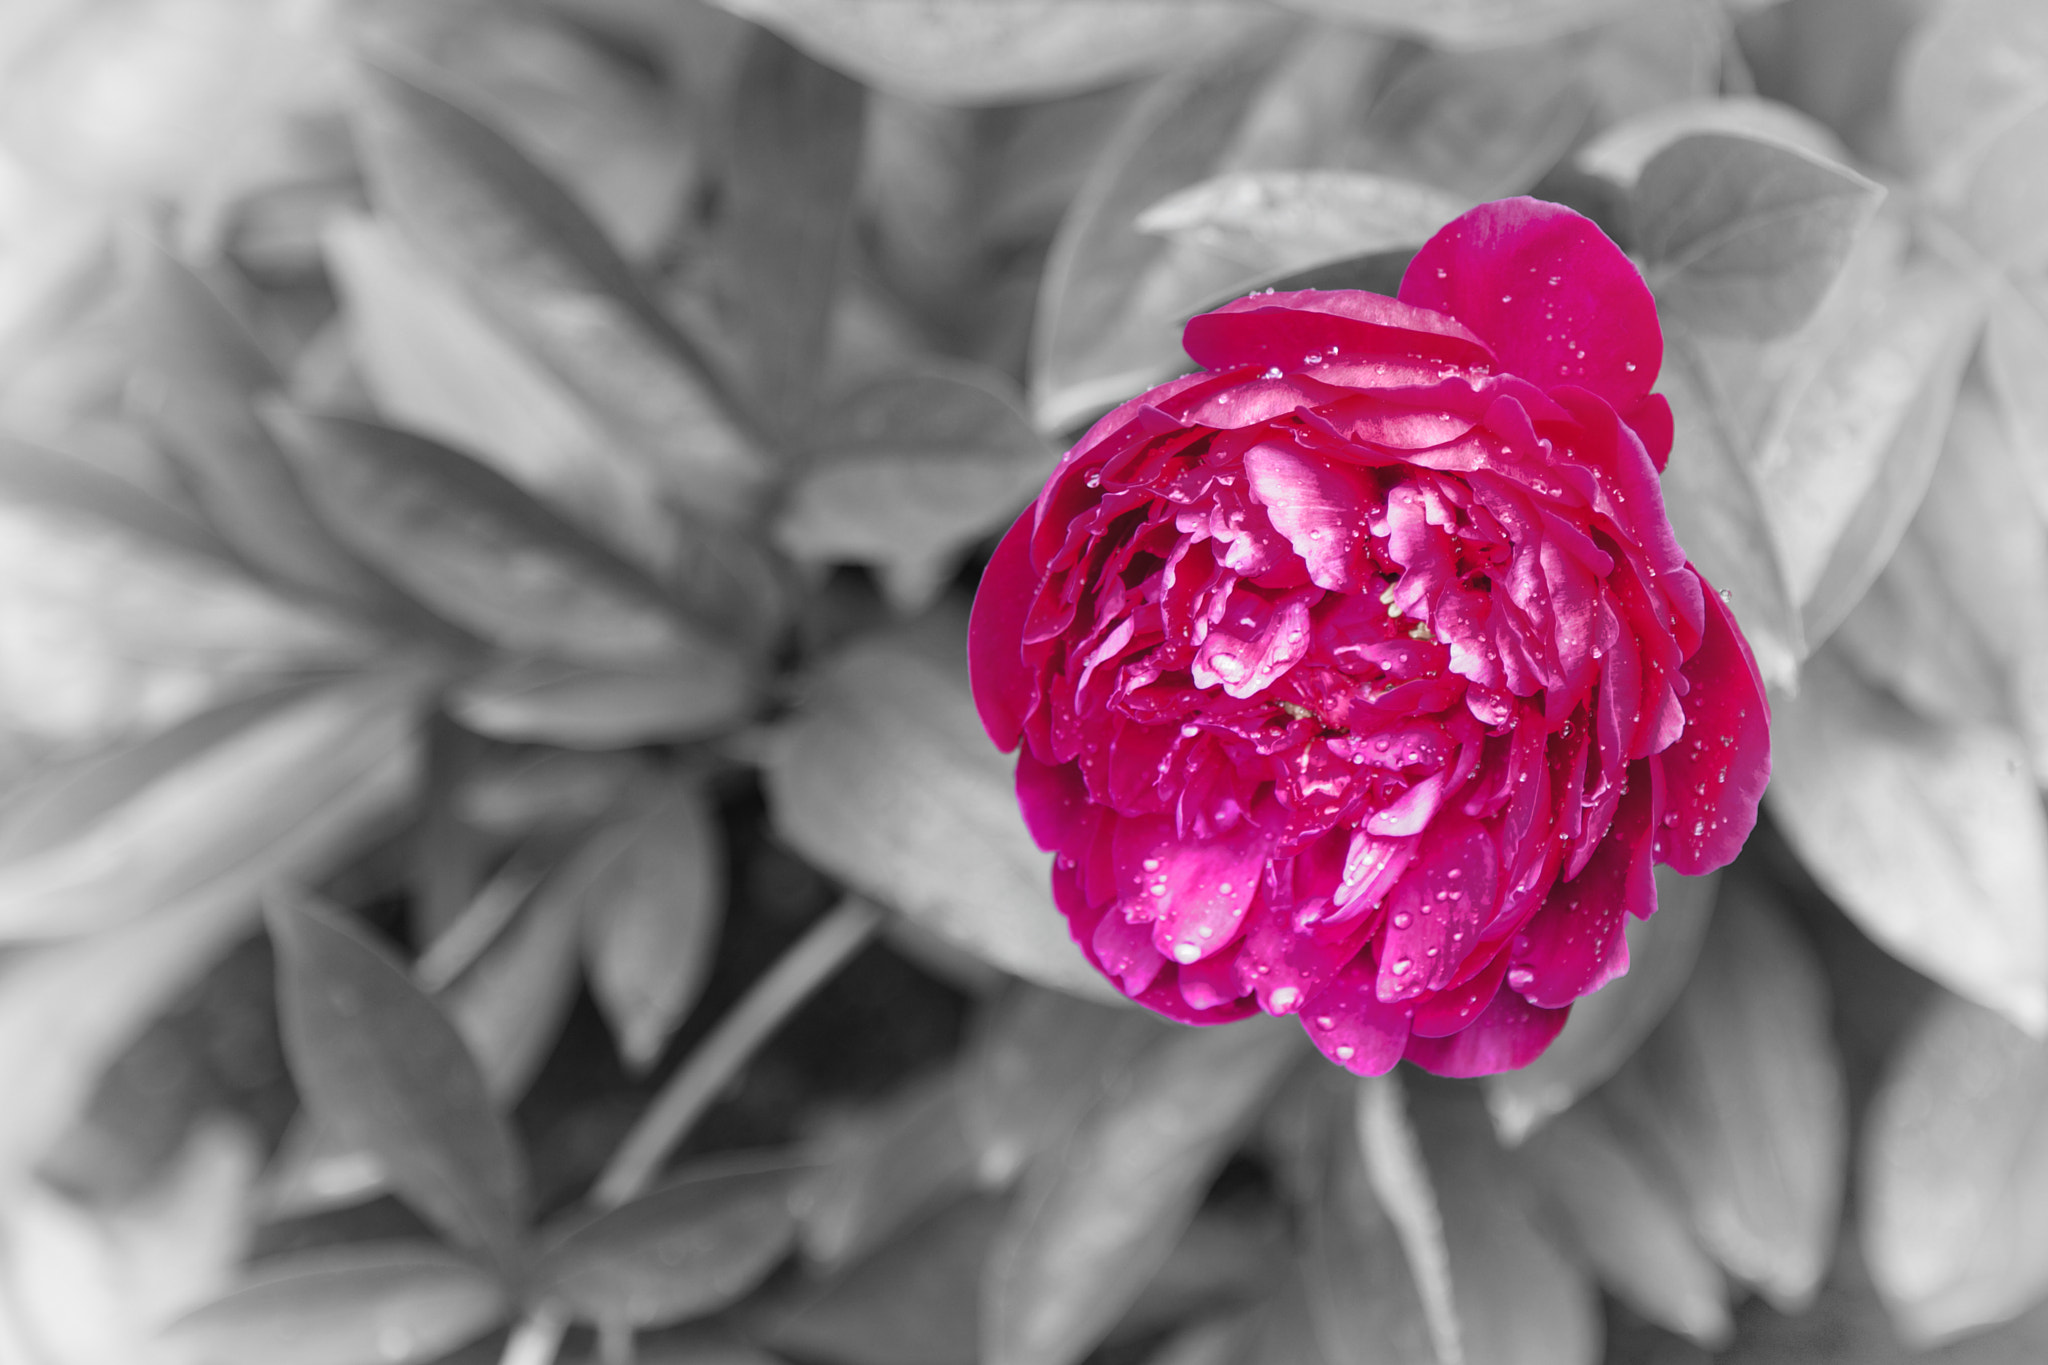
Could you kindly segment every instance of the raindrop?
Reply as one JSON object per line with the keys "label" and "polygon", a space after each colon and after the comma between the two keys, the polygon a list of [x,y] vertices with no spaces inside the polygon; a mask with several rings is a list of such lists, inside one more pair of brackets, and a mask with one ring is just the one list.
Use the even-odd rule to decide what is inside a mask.
{"label": "raindrop", "polygon": [[1200,955],[1199,946],[1193,942],[1183,942],[1175,945],[1173,955],[1177,962],[1183,965],[1190,965],[1197,961]]}
{"label": "raindrop", "polygon": [[1282,1012],[1292,1009],[1298,1002],[1300,993],[1295,987],[1280,987],[1271,993],[1270,1002],[1273,1009]]}
{"label": "raindrop", "polygon": [[1407,929],[1412,922],[1412,916],[1404,911],[1391,916],[1393,927],[1397,929]]}
{"label": "raindrop", "polygon": [[1349,1061],[1355,1054],[1355,1048],[1349,1044],[1338,1046],[1333,1052],[1338,1061]]}
{"label": "raindrop", "polygon": [[1413,966],[1411,959],[1403,958],[1393,963],[1391,967],[1392,974],[1396,976],[1405,975]]}

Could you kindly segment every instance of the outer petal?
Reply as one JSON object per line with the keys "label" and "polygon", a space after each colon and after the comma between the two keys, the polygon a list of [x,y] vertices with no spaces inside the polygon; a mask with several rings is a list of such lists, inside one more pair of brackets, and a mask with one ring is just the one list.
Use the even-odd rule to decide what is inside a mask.
{"label": "outer petal", "polygon": [[1272,847],[1270,838],[1245,819],[1217,839],[1181,839],[1170,817],[1122,818],[1116,827],[1114,844],[1119,892],[1134,916],[1153,923],[1154,944],[1161,953],[1181,963],[1193,963],[1219,951],[1234,940],[1258,887]]}
{"label": "outer petal", "polygon": [[1754,657],[1717,592],[1689,564],[1703,591],[1707,620],[1701,646],[1681,669],[1691,687],[1681,702],[1686,722],[1676,742],[1649,761],[1661,765],[1665,794],[1663,818],[1656,832],[1655,858],[1683,874],[1696,876],[1732,861],[1755,826],[1758,805],[1770,776],[1768,702]]}
{"label": "outer petal", "polygon": [[1452,315],[1492,346],[1503,369],[1545,387],[1571,383],[1591,389],[1623,413],[1635,409],[1648,395],[1662,363],[1662,338],[1652,294],[1627,256],[1588,219],[1562,206],[1521,197],[1480,205],[1446,225],[1415,256],[1404,275],[1399,297],[1405,302]]}
{"label": "outer petal", "polygon": [[1311,1039],[1326,1056],[1357,1075],[1382,1075],[1398,1063],[1409,1040],[1412,1005],[1382,1003],[1377,997],[1369,962],[1346,970],[1304,1004],[1299,1014]]}
{"label": "outer petal", "polygon": [[1357,290],[1305,290],[1248,296],[1191,319],[1183,333],[1183,347],[1196,362],[1212,370],[1244,366],[1348,375],[1354,362],[1387,359],[1427,362],[1430,366],[1488,366],[1494,359],[1483,340],[1447,313]]}
{"label": "outer petal", "polygon": [[1441,1038],[1410,1037],[1405,1057],[1425,1070],[1441,1076],[1465,1078],[1522,1068],[1542,1053],[1565,1024],[1570,1009],[1544,1009],[1530,1005],[1511,989],[1498,992],[1486,1010],[1467,1028]]}
{"label": "outer petal", "polygon": [[1629,791],[1623,799],[1606,836],[1577,878],[1554,885],[1544,904],[1516,938],[1507,980],[1510,988],[1539,1007],[1562,1008],[1626,972],[1629,958],[1623,928],[1627,913],[1643,919],[1655,909],[1655,888],[1650,854],[1651,782],[1646,765],[1639,765]]}
{"label": "outer petal", "polygon": [[1039,584],[1029,556],[1036,508],[1026,508],[1002,539],[985,570],[972,607],[968,641],[970,683],[979,715],[987,734],[1000,750],[1016,749],[1031,702],[1031,683],[1021,655],[1025,622]]}

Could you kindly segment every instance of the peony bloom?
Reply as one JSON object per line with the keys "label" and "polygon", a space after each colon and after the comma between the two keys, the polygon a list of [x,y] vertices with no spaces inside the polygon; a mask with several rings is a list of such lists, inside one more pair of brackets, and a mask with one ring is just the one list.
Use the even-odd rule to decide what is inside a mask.
{"label": "peony bloom", "polygon": [[1753,658],[1722,601],[1686,560],[1665,518],[1657,476],[1672,438],[1669,410],[1651,391],[1663,353],[1653,300],[1633,265],[1588,219],[1526,197],[1477,207],[1439,232],[1409,265],[1397,300],[1352,290],[1254,294],[1189,322],[1183,344],[1202,370],[1135,398],[1093,426],[998,547],[975,602],[970,645],[975,697],[990,737],[1020,751],[1016,790],[1033,837],[1056,855],[1052,889],[1080,950],[1132,1000],[1190,1024],[1297,1013],[1323,1053],[1359,1074],[1382,1073],[1404,1056],[1439,1074],[1474,1075],[1525,1065],[1557,1034],[1574,1000],[1627,970],[1623,915],[1654,912],[1653,860],[1694,875],[1731,860],[1751,829],[1768,773],[1768,710]]}

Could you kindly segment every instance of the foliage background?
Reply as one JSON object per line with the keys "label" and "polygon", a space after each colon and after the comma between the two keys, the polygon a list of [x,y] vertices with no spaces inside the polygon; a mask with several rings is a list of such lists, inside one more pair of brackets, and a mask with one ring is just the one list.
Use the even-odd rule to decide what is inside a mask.
{"label": "foliage background", "polygon": [[[1363,1365],[1374,1361],[2029,1361],[2048,1344],[2048,289],[2048,14],[2033,0],[732,0],[14,0],[0,15],[0,1327],[8,1364],[582,1359],[846,1365]],[[1665,492],[1686,549],[1729,594],[1774,687],[1776,779],[1750,852],[1720,878],[1666,881],[1627,978],[1586,1002],[1542,1063],[1484,1085],[1344,1078],[1278,1024],[1180,1031],[1105,1003],[1072,954],[963,683],[961,633],[980,556],[1093,414],[1180,369],[1178,322],[1211,300],[1276,282],[1390,288],[1407,250],[1470,202],[1529,190],[1588,211],[1641,260],[1660,297],[1678,435]]]}

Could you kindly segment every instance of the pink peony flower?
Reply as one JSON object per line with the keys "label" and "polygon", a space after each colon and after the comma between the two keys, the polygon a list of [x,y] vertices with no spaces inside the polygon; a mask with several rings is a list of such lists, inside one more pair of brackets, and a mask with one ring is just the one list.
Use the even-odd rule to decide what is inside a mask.
{"label": "pink peony flower", "polygon": [[1752,655],[1720,598],[1684,558],[1665,517],[1657,476],[1671,440],[1670,410],[1651,392],[1663,346],[1651,295],[1627,259],[1588,219],[1525,197],[1477,207],[1433,237],[1407,269],[1398,300],[1353,290],[1255,294],[1190,321],[1183,342],[1202,371],[1163,385],[1111,412],[1074,448],[992,557],[974,608],[970,646],[975,696],[990,737],[1019,752],[1017,791],[1031,833],[1055,858],[1052,889],[1080,950],[1132,1000],[1190,1024],[1297,1013],[1323,1053],[1359,1074],[1383,1073],[1404,1056],[1441,1075],[1473,1075],[1522,1066],[1549,1045],[1575,1000],[1628,969],[1623,915],[1655,912],[1652,860],[1694,875],[1730,861],[1750,831],[1768,774],[1768,709]]}

